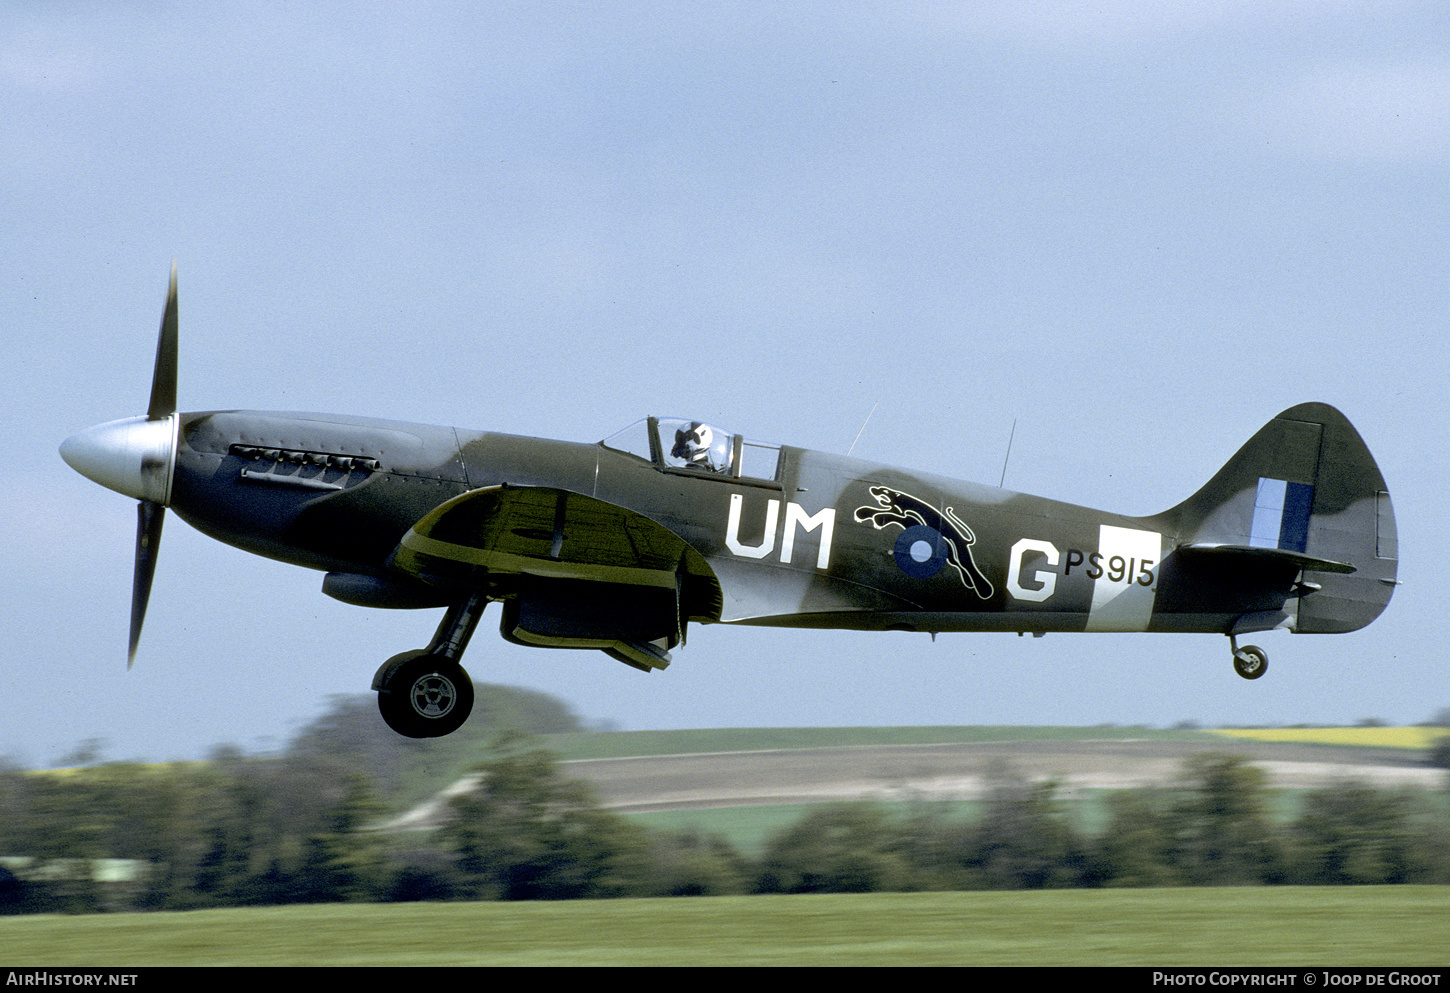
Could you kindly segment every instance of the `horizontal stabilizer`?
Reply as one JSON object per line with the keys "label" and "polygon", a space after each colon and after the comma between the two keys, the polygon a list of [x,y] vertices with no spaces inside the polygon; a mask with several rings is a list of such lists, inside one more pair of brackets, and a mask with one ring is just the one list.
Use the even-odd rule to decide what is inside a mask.
{"label": "horizontal stabilizer", "polygon": [[1246,565],[1257,564],[1291,564],[1302,570],[1343,574],[1350,574],[1357,571],[1357,567],[1349,563],[1320,558],[1286,549],[1224,544],[1196,543],[1180,546],[1177,551],[1181,554],[1211,556],[1224,560],[1237,557],[1243,559]]}

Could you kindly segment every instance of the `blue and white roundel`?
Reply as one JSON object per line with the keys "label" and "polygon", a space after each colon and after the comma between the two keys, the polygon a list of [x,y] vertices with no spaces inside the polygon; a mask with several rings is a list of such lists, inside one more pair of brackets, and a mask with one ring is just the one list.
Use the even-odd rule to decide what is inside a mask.
{"label": "blue and white roundel", "polygon": [[909,576],[920,579],[929,578],[940,572],[946,562],[948,544],[939,531],[921,524],[906,529],[896,542],[893,553],[897,566]]}

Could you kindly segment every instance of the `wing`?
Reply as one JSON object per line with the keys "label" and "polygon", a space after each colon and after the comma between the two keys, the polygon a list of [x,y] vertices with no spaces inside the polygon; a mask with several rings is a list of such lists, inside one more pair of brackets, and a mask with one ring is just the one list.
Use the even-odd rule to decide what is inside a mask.
{"label": "wing", "polygon": [[[393,554],[391,565],[433,585],[479,588],[490,584],[505,592],[515,584],[510,577],[578,580],[674,589],[679,575],[714,583],[718,594],[718,584],[705,560],[675,533],[643,515],[611,503],[561,489],[504,485],[470,491],[442,504],[412,526]],[[718,614],[718,609],[698,611],[702,619]]]}
{"label": "wing", "polygon": [[721,609],[720,583],[701,555],[674,532],[640,513],[591,497],[562,489],[501,485],[470,491],[440,505],[412,526],[393,553],[390,565],[433,586],[485,591],[491,598],[506,600],[503,629],[506,638],[548,647],[599,647],[633,665],[656,668],[668,663],[666,649],[683,640],[685,620],[718,620]]}

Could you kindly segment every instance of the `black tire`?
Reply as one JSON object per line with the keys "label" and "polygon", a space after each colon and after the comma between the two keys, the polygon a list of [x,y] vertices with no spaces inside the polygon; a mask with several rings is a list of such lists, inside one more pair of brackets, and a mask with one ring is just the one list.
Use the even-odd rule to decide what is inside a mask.
{"label": "black tire", "polygon": [[1256,646],[1244,646],[1234,655],[1233,664],[1236,672],[1245,679],[1258,679],[1267,671],[1268,663],[1266,652]]}
{"label": "black tire", "polygon": [[440,737],[458,730],[470,715],[474,700],[473,683],[461,665],[444,657],[414,651],[395,656],[386,666],[378,688],[378,707],[385,723],[400,735],[413,738]]}

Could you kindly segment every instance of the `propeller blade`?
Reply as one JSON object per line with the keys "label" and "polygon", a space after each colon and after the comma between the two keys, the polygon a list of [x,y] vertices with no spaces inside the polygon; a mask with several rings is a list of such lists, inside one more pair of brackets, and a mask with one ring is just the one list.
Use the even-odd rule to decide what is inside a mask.
{"label": "propeller blade", "polygon": [[147,413],[148,419],[155,420],[176,412],[178,348],[177,270],[174,262],[171,270],[168,294],[159,333],[151,394]]}
{"label": "propeller blade", "polygon": [[138,519],[128,661],[128,670],[133,666],[151,590],[166,508],[162,503],[146,500],[138,501]]}
{"label": "propeller blade", "polygon": [[[144,499],[138,502],[138,517],[128,658],[128,670],[133,666],[152,586],[165,515],[165,504]],[[174,261],[171,270],[167,297],[159,330],[152,385],[147,414],[149,421],[161,420],[176,412],[178,353],[177,267]]]}

